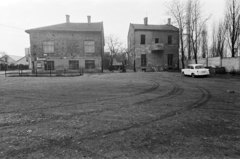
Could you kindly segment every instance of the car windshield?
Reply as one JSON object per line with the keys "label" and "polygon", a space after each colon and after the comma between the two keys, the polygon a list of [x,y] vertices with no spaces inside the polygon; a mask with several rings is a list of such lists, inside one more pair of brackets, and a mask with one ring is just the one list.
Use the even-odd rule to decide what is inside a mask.
{"label": "car windshield", "polygon": [[195,66],[195,69],[201,69],[205,67],[202,65],[197,65],[199,66]]}

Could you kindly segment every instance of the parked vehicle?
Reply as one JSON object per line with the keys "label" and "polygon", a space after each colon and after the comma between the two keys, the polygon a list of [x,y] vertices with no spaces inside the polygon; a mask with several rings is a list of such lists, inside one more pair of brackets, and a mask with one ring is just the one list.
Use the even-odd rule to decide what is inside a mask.
{"label": "parked vehicle", "polygon": [[188,75],[193,77],[200,76],[207,76],[211,73],[209,73],[209,69],[206,69],[203,64],[189,64],[186,69],[182,69],[181,71],[183,75]]}

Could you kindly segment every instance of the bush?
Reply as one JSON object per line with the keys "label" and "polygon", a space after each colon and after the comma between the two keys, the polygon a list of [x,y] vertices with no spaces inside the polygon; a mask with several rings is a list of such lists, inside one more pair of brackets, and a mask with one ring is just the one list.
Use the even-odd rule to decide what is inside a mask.
{"label": "bush", "polygon": [[229,74],[234,75],[240,75],[240,70],[234,69],[232,69],[229,73]]}

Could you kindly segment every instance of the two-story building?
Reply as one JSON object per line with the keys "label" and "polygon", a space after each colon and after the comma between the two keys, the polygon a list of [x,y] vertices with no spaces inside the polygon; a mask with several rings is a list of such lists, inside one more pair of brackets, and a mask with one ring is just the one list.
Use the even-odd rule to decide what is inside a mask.
{"label": "two-story building", "polygon": [[66,14],[66,22],[64,23],[48,26],[32,29],[24,31],[30,35],[30,48],[32,64],[32,70],[39,70],[78,70],[79,68],[83,68],[90,71],[98,71],[102,70],[102,58],[104,51],[104,33],[103,22],[91,22],[91,18],[92,17],[88,16],[88,22],[84,23],[74,23],[70,22],[70,16]]}
{"label": "two-story building", "polygon": [[147,16],[144,19],[144,24],[130,24],[128,35],[128,49],[130,52],[131,57],[130,58],[130,64],[137,70],[145,70],[149,67],[153,67],[162,69],[166,68],[166,67],[170,69],[178,66],[179,54],[179,29],[171,25],[171,19],[168,19],[168,24],[164,25],[149,25]]}

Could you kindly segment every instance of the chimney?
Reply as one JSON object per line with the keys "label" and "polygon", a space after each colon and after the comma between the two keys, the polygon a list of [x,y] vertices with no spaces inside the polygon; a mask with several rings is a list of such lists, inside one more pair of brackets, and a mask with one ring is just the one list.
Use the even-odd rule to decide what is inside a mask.
{"label": "chimney", "polygon": [[168,18],[168,25],[171,25],[171,18]]}
{"label": "chimney", "polygon": [[92,23],[91,22],[91,16],[87,16],[88,20],[88,24]]}
{"label": "chimney", "polygon": [[146,16],[144,19],[144,25],[148,25],[148,18]]}
{"label": "chimney", "polygon": [[66,23],[70,23],[70,16],[68,15],[66,15]]}

